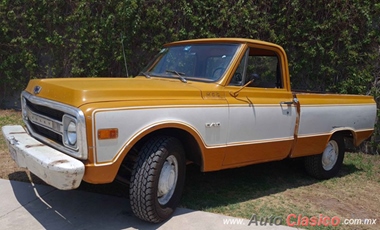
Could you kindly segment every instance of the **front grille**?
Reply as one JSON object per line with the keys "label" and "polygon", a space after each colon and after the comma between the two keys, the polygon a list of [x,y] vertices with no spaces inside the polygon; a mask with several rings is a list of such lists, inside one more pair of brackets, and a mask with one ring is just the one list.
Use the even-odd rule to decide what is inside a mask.
{"label": "front grille", "polygon": [[45,137],[52,141],[57,142],[55,143],[62,145],[63,147],[62,137],[61,135],[47,129],[37,125],[30,122],[29,123],[31,127],[32,127],[34,131],[40,135]]}
{"label": "front grille", "polygon": [[[37,97],[26,92],[22,92],[22,112],[24,121],[27,126],[30,133],[33,137],[54,148],[60,151],[81,159],[87,159],[87,147],[85,123],[83,112],[77,108],[73,107],[53,101]],[[64,125],[67,124],[68,119],[76,123],[77,131],[77,141],[75,145],[70,145],[65,137]]]}
{"label": "front grille", "polygon": [[39,114],[50,117],[56,120],[61,121],[64,114],[64,112],[58,110],[52,109],[48,107],[35,104],[31,103],[29,100],[25,99],[26,100],[26,104],[29,108],[31,110]]}
{"label": "front grille", "polygon": [[63,146],[61,129],[62,125],[62,120],[64,113],[61,111],[50,108],[45,106],[34,104],[25,98],[26,107],[24,108],[27,120],[25,119],[28,124],[30,128],[32,128],[33,132],[48,139],[54,142]]}

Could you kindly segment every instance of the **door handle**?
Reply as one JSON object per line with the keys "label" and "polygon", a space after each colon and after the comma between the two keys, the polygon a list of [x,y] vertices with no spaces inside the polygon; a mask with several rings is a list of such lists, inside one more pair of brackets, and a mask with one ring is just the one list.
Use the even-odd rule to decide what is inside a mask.
{"label": "door handle", "polygon": [[286,104],[284,105],[291,105],[295,103],[292,101],[283,101],[279,103],[281,104],[280,105]]}

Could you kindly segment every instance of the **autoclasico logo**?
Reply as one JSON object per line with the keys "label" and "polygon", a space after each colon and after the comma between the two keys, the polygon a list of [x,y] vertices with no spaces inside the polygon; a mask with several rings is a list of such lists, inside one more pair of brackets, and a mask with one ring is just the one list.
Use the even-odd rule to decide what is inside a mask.
{"label": "autoclasico logo", "polygon": [[[293,214],[289,214],[286,218],[285,222],[287,223],[285,224],[292,227],[297,226],[337,226],[341,223],[340,218],[336,216],[332,217],[327,216],[322,214],[319,214],[319,216],[311,216],[313,217],[304,216],[300,214],[299,215]],[[253,225],[259,226],[274,225],[282,225],[284,222],[283,218],[279,216],[259,217],[255,214],[253,214],[250,219],[248,225],[248,226]]]}
{"label": "autoclasico logo", "polygon": [[257,226],[276,225],[282,225],[283,221],[282,217],[278,216],[260,217],[260,218],[255,214],[253,214],[250,219],[248,225],[249,227],[252,223],[253,224]]}
{"label": "autoclasico logo", "polygon": [[[292,227],[319,226],[326,227],[334,227],[340,225],[376,225],[377,219],[366,218],[364,219],[341,219],[340,217],[336,216],[331,217],[323,214],[320,214],[316,216],[305,216],[301,214],[293,214],[286,215],[285,219],[281,216],[275,216],[259,217],[255,214],[252,215],[248,223],[248,226],[254,225],[259,226],[264,226],[271,225],[269,226],[277,225],[286,225]],[[246,225],[246,219],[232,218],[223,219],[223,224],[230,225]]]}
{"label": "autoclasico logo", "polygon": [[319,216],[311,216],[313,217],[302,216],[300,213],[299,215],[293,214],[289,214],[286,219],[286,223],[287,225],[292,227],[297,226],[338,226],[340,223],[340,218],[337,216],[332,217],[326,216],[322,214],[319,214]]}

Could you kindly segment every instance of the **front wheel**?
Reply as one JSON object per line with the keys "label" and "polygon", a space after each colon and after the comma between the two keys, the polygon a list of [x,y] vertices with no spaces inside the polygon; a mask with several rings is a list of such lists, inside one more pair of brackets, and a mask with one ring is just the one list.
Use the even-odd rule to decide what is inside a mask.
{"label": "front wheel", "polygon": [[183,147],[179,140],[175,138],[166,136],[157,136],[149,140],[142,148],[139,155],[132,172],[130,188],[130,201],[132,210],[137,217],[148,222],[158,223],[167,219],[172,215],[179,203],[183,188],[185,179],[185,159]]}
{"label": "front wheel", "polygon": [[345,152],[345,148],[344,139],[341,135],[336,134],[332,136],[324,150],[321,154],[317,155],[309,156],[305,158],[305,167],[307,172],[312,176],[319,179],[328,179],[333,177],[337,175],[343,163],[344,156]]}

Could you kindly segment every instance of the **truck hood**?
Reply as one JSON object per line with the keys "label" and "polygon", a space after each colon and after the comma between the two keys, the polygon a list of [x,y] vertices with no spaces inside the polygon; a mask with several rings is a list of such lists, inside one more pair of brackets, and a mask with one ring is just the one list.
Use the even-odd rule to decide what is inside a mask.
{"label": "truck hood", "polygon": [[47,79],[35,79],[30,81],[26,89],[26,91],[36,96],[66,104],[76,107],[79,107],[85,104],[95,102],[117,101],[134,100],[143,100],[188,99],[201,97],[201,92],[192,82],[184,83],[177,79],[153,78],[138,77],[136,78],[69,78]]}

